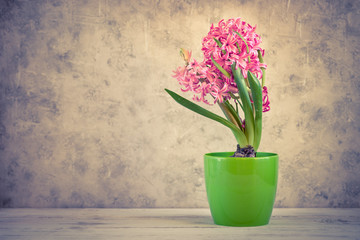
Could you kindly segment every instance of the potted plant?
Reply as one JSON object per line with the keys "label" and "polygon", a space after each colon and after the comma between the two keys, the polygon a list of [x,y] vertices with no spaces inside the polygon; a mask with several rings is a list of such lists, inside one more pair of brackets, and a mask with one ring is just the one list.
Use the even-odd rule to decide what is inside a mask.
{"label": "potted plant", "polygon": [[240,18],[221,20],[216,26],[212,25],[208,34],[203,38],[202,47],[204,58],[201,62],[191,58],[191,52],[183,49],[180,52],[185,61],[185,65],[177,68],[173,77],[177,79],[184,92],[190,91],[194,92],[193,100],[210,105],[218,104],[226,118],[224,118],[169,90],[165,89],[168,94],[177,102],[183,106],[201,115],[216,121],[229,128],[232,132],[237,142],[237,148],[235,152],[226,152],[208,153],[204,155],[204,167],[206,188],[210,209],[215,224],[231,226],[256,226],[268,224],[272,212],[277,186],[278,162],[278,154],[272,153],[258,152],[262,130],[262,113],[270,110],[267,87],[265,85],[265,70],[268,66],[262,61],[265,51],[260,47],[261,39],[255,31],[256,27],[251,26]]}

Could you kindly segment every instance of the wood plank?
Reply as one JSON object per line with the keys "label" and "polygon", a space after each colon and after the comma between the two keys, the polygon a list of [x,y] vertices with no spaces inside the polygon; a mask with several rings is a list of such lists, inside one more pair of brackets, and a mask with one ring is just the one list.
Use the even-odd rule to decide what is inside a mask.
{"label": "wood plank", "polygon": [[214,225],[212,221],[209,209],[0,209],[0,240],[15,239],[121,239],[154,239],[158,240],[167,239],[263,239],[343,239],[360,240],[360,209],[274,209],[273,215],[270,224],[266,226],[245,228],[229,227]]}

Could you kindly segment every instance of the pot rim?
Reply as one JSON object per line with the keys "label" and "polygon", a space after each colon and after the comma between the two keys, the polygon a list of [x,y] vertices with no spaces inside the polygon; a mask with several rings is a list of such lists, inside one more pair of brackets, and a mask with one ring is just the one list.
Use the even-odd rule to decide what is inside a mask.
{"label": "pot rim", "polygon": [[226,160],[231,159],[244,160],[257,159],[255,160],[267,159],[275,157],[278,158],[278,154],[277,153],[263,152],[259,152],[255,153],[258,155],[255,157],[230,157],[235,153],[233,152],[212,152],[210,153],[203,154],[205,155],[203,156],[209,159],[210,158],[220,160]]}

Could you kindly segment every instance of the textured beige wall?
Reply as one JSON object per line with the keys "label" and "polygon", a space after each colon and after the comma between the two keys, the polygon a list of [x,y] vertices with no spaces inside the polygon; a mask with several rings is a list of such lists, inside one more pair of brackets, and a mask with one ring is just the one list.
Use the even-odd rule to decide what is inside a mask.
{"label": "textured beige wall", "polygon": [[[360,1],[342,0],[286,0],[226,1],[114,0],[79,0],[7,1],[1,0],[0,8],[0,207],[207,207],[203,170],[203,153],[234,150],[236,143],[230,131],[216,123],[201,117],[179,106],[168,97],[163,89],[168,88],[180,93],[178,82],[170,77],[175,68],[183,63],[178,54],[179,47],[192,48],[194,57],[201,58],[201,40],[207,33],[211,24],[223,18],[240,17],[258,27],[257,32],[262,35],[268,65],[267,78],[272,110],[264,115],[263,141],[259,150],[277,152],[280,156],[279,183],[276,207],[360,207],[360,135],[359,73]],[[183,94],[190,99],[192,94]]]}

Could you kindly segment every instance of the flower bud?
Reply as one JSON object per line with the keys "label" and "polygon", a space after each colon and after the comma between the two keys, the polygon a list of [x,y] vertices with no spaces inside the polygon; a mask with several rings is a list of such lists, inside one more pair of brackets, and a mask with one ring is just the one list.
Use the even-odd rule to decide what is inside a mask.
{"label": "flower bud", "polygon": [[183,58],[187,66],[189,64],[191,56],[191,52],[189,52],[189,51],[182,48],[180,50],[180,54]]}

